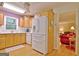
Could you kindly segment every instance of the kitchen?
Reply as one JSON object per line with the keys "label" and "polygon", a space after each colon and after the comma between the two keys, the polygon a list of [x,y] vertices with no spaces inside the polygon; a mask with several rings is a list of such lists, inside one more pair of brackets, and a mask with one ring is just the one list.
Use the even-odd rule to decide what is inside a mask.
{"label": "kitchen", "polygon": [[[47,14],[51,14],[52,17],[53,14],[52,10],[46,10],[47,13],[46,16],[39,16],[38,14],[35,16],[29,13],[28,15],[29,10],[29,8],[28,10],[29,4],[27,3],[25,3],[25,5],[20,6],[20,3],[16,4],[18,3],[1,3],[0,13],[1,15],[1,22],[0,20],[1,26],[0,30],[1,36],[0,35],[1,39],[0,49],[4,49],[4,51],[8,51],[13,49],[10,49],[10,48],[21,45],[26,44],[32,45],[32,48],[44,54],[45,54],[49,53],[47,51],[51,52],[52,49],[49,49],[53,47],[52,38],[51,39],[53,32],[52,34],[48,36],[48,35],[50,32],[48,31],[53,29],[51,27],[50,29],[48,28],[50,25],[50,28],[52,24],[51,24],[47,22],[50,21],[49,22],[53,19],[52,18],[49,20],[48,20],[47,16],[48,17],[50,18],[51,17]],[[35,42],[37,38],[39,38],[37,43]],[[26,7],[28,8],[23,9],[21,8]],[[48,40],[49,42],[52,44],[48,44]],[[50,38],[50,40],[46,39],[49,38]],[[43,41],[40,40],[44,39]],[[22,13],[25,12],[25,14]],[[46,20],[41,20],[44,19]],[[43,35],[45,36],[40,36]],[[39,44],[41,43],[42,45]],[[43,15],[42,13],[41,15]],[[47,25],[49,24],[49,26]],[[39,39],[40,41],[38,41]],[[14,48],[13,50],[15,50]],[[21,7],[18,7],[19,6]]]}
{"label": "kitchen", "polygon": [[[2,7],[0,7],[0,40],[1,38],[0,43],[1,41],[0,45],[0,49],[3,49],[14,46],[24,44],[26,43],[26,35],[26,30],[31,28],[32,27],[31,23],[32,25],[32,17],[34,16],[29,16],[25,17],[16,13],[17,12],[13,13],[13,11]],[[5,3],[4,6],[5,6],[9,5]],[[28,36],[32,36],[30,35],[28,35],[27,33]],[[30,30],[29,34],[31,32]],[[31,39],[30,37],[29,41]],[[28,30],[27,32],[28,34]],[[2,44],[1,45],[1,43],[2,43]]]}
{"label": "kitchen", "polygon": [[[51,3],[53,2],[41,3],[36,2],[38,3],[33,2],[35,3],[21,2],[1,2],[0,5],[0,53],[7,53],[11,56],[21,56],[19,55],[28,56],[26,55],[32,56],[30,55],[35,56],[39,56],[39,55],[43,56],[47,55],[45,56],[62,55],[63,55],[64,57],[65,53],[68,55],[76,55],[77,50],[78,52],[78,46],[76,45],[77,48],[76,52],[74,52],[70,51],[65,48],[63,49],[67,50],[67,52],[65,51],[64,55],[61,53],[64,51],[61,47],[60,49],[59,43],[59,39],[58,41],[59,37],[58,35],[59,33],[59,20],[58,22],[59,18],[60,20],[59,15],[64,13],[68,15],[70,15],[66,12],[74,10],[78,13],[79,12],[75,10],[77,9],[73,9],[78,7],[74,7],[71,9],[66,10],[63,5],[63,3]],[[68,6],[70,7],[66,7],[67,4],[65,2],[65,7],[70,9],[71,5],[78,5],[76,4],[70,3],[68,4],[72,4]],[[78,16],[78,14],[74,14],[77,16]],[[76,38],[78,41],[78,37]],[[60,50],[61,48],[61,52],[59,52]],[[73,17],[72,15],[71,19]],[[77,25],[79,24],[77,23],[76,23]],[[78,30],[79,29],[75,30],[78,31]],[[55,53],[56,51],[57,53],[57,54]],[[62,8],[61,5],[61,4],[62,4]],[[78,36],[78,32],[77,35]],[[77,44],[79,44],[78,42]],[[70,13],[71,15],[71,12]]]}

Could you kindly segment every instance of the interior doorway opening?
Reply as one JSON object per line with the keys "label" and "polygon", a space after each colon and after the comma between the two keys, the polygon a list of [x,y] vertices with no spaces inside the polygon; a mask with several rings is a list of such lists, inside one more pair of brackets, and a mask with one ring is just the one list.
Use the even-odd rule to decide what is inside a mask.
{"label": "interior doorway opening", "polygon": [[60,14],[59,17],[59,40],[60,46],[63,46],[68,50],[75,52],[76,48],[75,49],[76,45],[75,47],[76,43],[76,31],[75,33],[76,28],[74,27],[76,27],[75,22],[76,24],[75,20],[76,22],[76,15],[74,11],[70,11],[72,12],[65,12]]}

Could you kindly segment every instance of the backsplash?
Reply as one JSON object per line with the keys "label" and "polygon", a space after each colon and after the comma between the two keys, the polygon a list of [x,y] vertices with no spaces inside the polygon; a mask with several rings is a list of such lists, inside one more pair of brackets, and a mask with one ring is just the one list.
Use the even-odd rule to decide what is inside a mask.
{"label": "backsplash", "polygon": [[0,29],[0,33],[24,33],[26,30],[26,28],[22,28],[18,27],[18,29],[14,30],[6,30],[3,25],[2,27],[1,25]]}

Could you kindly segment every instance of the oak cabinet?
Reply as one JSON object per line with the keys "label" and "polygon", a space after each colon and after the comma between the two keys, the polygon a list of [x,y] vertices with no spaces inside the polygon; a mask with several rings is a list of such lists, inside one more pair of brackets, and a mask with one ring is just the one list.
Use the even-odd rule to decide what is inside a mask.
{"label": "oak cabinet", "polygon": [[3,17],[3,13],[0,13],[0,26],[2,26],[4,22]]}
{"label": "oak cabinet", "polygon": [[26,43],[26,34],[20,34],[20,41],[21,45],[22,43]]}
{"label": "oak cabinet", "polygon": [[24,17],[21,17],[19,21],[19,26],[24,28],[28,27],[28,18]]}
{"label": "oak cabinet", "polygon": [[28,21],[29,25],[27,26],[32,27],[32,18],[30,16]]}
{"label": "oak cabinet", "polygon": [[26,41],[26,33],[14,33],[10,34],[11,33],[7,34],[0,34],[0,49],[1,49],[13,46],[25,43]]}
{"label": "oak cabinet", "polygon": [[6,47],[9,47],[14,45],[14,39],[13,34],[6,34],[6,42],[5,40],[6,44]]}
{"label": "oak cabinet", "polygon": [[13,34],[13,40],[14,44],[12,45],[18,45],[24,43],[25,43],[25,38],[26,40],[25,35],[27,34],[23,33],[15,33],[17,34]]}
{"label": "oak cabinet", "polygon": [[16,45],[20,44],[20,34],[14,34],[14,44]]}
{"label": "oak cabinet", "polygon": [[20,27],[24,27],[24,21],[23,17],[20,17],[19,21],[19,25]]}
{"label": "oak cabinet", "polygon": [[29,25],[28,19],[29,21],[28,17],[24,17],[24,26],[25,28],[30,26]]}
{"label": "oak cabinet", "polygon": [[19,21],[19,26],[24,28],[28,27],[26,28],[31,27],[32,27],[32,17],[28,17],[24,16],[25,17],[21,17]]}
{"label": "oak cabinet", "polygon": [[0,35],[0,49],[6,48],[5,47],[5,39],[4,35]]}
{"label": "oak cabinet", "polygon": [[25,43],[25,38],[26,40],[25,35],[26,34],[22,33],[20,34],[15,34],[14,37],[14,44],[16,45],[20,44]]}

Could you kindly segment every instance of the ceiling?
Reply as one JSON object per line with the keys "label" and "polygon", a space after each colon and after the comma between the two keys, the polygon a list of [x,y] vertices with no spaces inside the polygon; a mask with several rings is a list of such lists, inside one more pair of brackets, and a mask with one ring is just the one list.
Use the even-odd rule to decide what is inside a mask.
{"label": "ceiling", "polygon": [[[79,2],[29,2],[30,6],[29,9],[31,13],[31,14],[35,14],[37,12],[41,9],[49,8],[54,10],[55,11],[61,12],[70,10],[74,10],[75,8],[79,8]],[[7,2],[13,4],[14,4],[14,5],[22,8],[25,9],[24,4],[26,2]],[[27,3],[28,3],[28,2],[27,1]],[[0,4],[1,4],[1,3],[0,2]],[[27,6],[26,7],[27,9]],[[2,9],[2,8],[1,7],[1,9]],[[3,9],[4,9],[4,8],[3,7]]]}
{"label": "ceiling", "polygon": [[[75,20],[71,21],[73,20],[71,19],[75,19],[75,15],[73,11],[77,8],[79,8],[79,2],[31,2],[27,3],[29,2],[6,2],[12,4],[23,9],[25,9],[29,7],[27,6],[28,5],[24,6],[25,3],[27,4],[31,4],[30,5],[29,9],[31,14],[33,15],[34,14],[40,10],[43,9],[47,9],[48,8],[53,9],[54,13],[56,12],[61,13],[60,16],[60,22],[63,22],[61,23],[66,22],[63,24],[70,22],[75,22],[73,21]],[[26,14],[22,14],[9,10],[2,7],[0,7],[0,9],[6,11],[10,12],[21,15],[25,15]],[[0,4],[1,6],[1,1]]]}
{"label": "ceiling", "polygon": [[79,2],[31,2],[33,3],[29,3],[31,4],[30,9],[32,12],[37,12],[41,9],[45,9],[49,8],[55,10],[53,11],[63,12],[76,9],[77,8],[79,8]]}
{"label": "ceiling", "polygon": [[60,15],[60,19],[59,17],[60,20],[58,21],[63,22],[72,22],[70,23],[75,22],[76,16],[75,17],[75,12],[66,12],[61,14]]}

